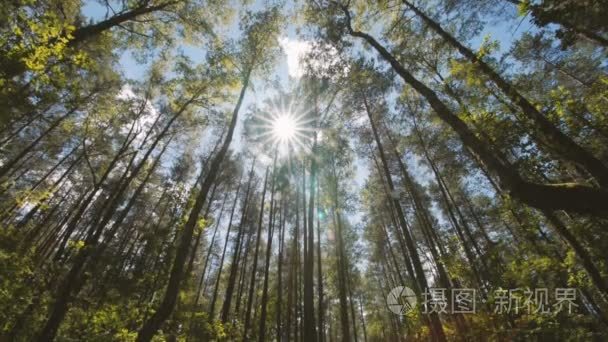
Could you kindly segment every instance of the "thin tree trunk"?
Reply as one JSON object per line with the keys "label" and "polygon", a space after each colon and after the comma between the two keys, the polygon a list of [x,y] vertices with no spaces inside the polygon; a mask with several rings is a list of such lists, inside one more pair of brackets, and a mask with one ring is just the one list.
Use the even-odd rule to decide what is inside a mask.
{"label": "thin tree trunk", "polygon": [[283,197],[281,204],[282,211],[279,214],[279,244],[278,249],[277,272],[277,290],[276,317],[277,342],[281,342],[283,339],[283,327],[282,323],[283,307],[283,269],[284,236],[285,234],[285,223],[287,210],[287,206]]}
{"label": "thin tree trunk", "polygon": [[[261,309],[259,330],[258,337],[258,342],[264,342],[266,337],[266,324],[267,316],[268,294],[269,272],[270,260],[272,252],[271,248],[272,246],[272,241],[274,233],[274,222],[269,225],[268,234],[266,254],[265,272],[264,275],[263,288],[261,302]],[[276,208],[276,204],[275,206],[271,205],[271,212],[270,218],[273,218],[276,214],[273,212]]]}
{"label": "thin tree trunk", "polygon": [[305,337],[305,323],[306,311],[304,307],[305,305],[305,283],[307,278],[306,273],[306,265],[308,253],[308,241],[307,237],[308,233],[307,223],[306,196],[306,171],[305,160],[302,163],[302,196],[301,200],[302,206],[302,242],[303,246],[302,253],[302,261],[301,265],[302,269],[301,283],[302,283],[300,295],[301,297],[301,319],[300,323],[301,341],[306,342]]}
{"label": "thin tree trunk", "polygon": [[[219,213],[218,220],[215,221],[215,227],[213,231],[211,242],[208,247],[207,253],[205,257],[205,262],[202,270],[200,284],[202,284],[205,277],[208,264],[211,256],[213,243],[215,242],[215,238],[223,212],[228,193],[226,193],[222,202]],[[184,274],[186,279],[191,275],[196,257],[198,247],[203,239],[203,234],[204,228],[198,230],[188,261]],[[219,184],[217,181],[214,185],[210,195],[209,200],[202,216],[204,220],[208,219],[212,204],[215,199],[216,189]],[[200,291],[200,285],[198,290]]]}
{"label": "thin tree trunk", "polygon": [[234,201],[232,207],[228,227],[226,232],[226,236],[223,248],[219,266],[217,273],[216,281],[209,310],[209,316],[212,320],[214,318],[215,304],[216,304],[220,281],[224,263],[224,260],[230,236],[232,226],[233,222],[234,213],[237,205],[239,192],[240,192],[242,179],[240,179],[237,188]]}
{"label": "thin tree trunk", "polygon": [[[401,226],[404,234],[405,240],[413,265],[414,270],[420,291],[425,291],[428,287],[426,278],[418,252],[416,248],[410,232],[408,231],[404,213],[398,198],[392,195],[392,200]],[[379,137],[373,117],[365,97],[363,97],[365,107],[372,129],[375,140],[378,148],[384,171],[385,178],[388,184],[389,192],[394,193],[395,189],[388,166],[383,147]],[[446,341],[446,339],[441,322],[437,313],[429,313],[429,328],[434,339],[438,341]],[[422,294],[419,292],[416,294],[420,297]]]}
{"label": "thin tree trunk", "polygon": [[[222,218],[225,205],[229,192],[226,192],[223,199],[216,222],[215,223],[215,227],[209,244],[207,247],[207,252],[197,287],[195,300],[193,305],[193,309],[196,310],[199,302],[204,280],[205,280],[210,259],[212,258],[212,253],[213,247],[219,226]],[[194,257],[197,251],[193,249],[190,260],[189,265],[185,274],[186,278],[188,276],[192,268]],[[212,198],[211,196],[208,205],[207,210],[208,212],[211,205]],[[208,213],[207,211],[203,217],[207,217]],[[191,320],[194,319],[192,315]],[[194,316],[194,310],[192,314]]]}
{"label": "thin tree trunk", "polygon": [[252,227],[250,227],[251,232],[248,232],[248,236],[245,247],[245,252],[242,263],[243,266],[241,270],[240,270],[238,283],[239,285],[237,291],[237,300],[235,306],[236,318],[243,318],[243,314],[240,309],[241,308],[242,296],[246,288],[247,279],[246,278],[246,272],[245,272],[247,265],[250,249],[251,251],[251,245],[253,238],[255,235]]}
{"label": "thin tree trunk", "polygon": [[[30,210],[16,225],[17,228],[21,228],[25,226],[35,215],[42,207],[44,203],[52,197],[50,195],[44,197],[37,203],[35,207]],[[49,190],[50,193],[54,193],[59,186],[66,178],[72,171],[75,166],[80,162],[82,156],[79,156],[62,174],[51,186]],[[36,238],[39,233],[39,229],[33,229],[28,232],[26,236],[23,240],[24,245],[22,246],[27,249],[33,245],[31,244],[27,244],[28,241],[32,241]],[[41,228],[40,224],[37,228]]]}
{"label": "thin tree trunk", "polygon": [[365,317],[363,310],[363,299],[362,295],[360,295],[359,300],[359,308],[362,326],[364,341],[365,342],[367,342],[367,331]]}
{"label": "thin tree trunk", "polygon": [[224,324],[227,322],[234,290],[236,278],[239,262],[239,258],[244,231],[246,217],[249,207],[249,197],[256,159],[254,157],[252,163],[244,202],[242,206],[241,218],[238,229],[237,237],[235,243],[235,250],[233,254],[227,286],[225,294],[225,297],[222,308],[221,320]]}
{"label": "thin tree trunk", "polygon": [[254,254],[253,264],[251,269],[251,273],[245,318],[245,321],[243,331],[243,338],[244,342],[248,340],[249,336],[248,334],[251,323],[251,313],[253,302],[255,283],[255,279],[257,268],[259,249],[260,242],[263,222],[264,210],[265,198],[266,194],[268,177],[270,166],[269,165],[266,169],[265,177],[260,207],[260,211],[257,224],[256,243],[255,247]]}
{"label": "thin tree trunk", "polygon": [[335,207],[332,211],[332,215],[336,232],[336,255],[338,271],[339,300],[342,337],[342,342],[350,342],[350,327],[348,316],[348,309],[345,270],[344,272],[345,265],[345,261],[341,252],[343,243],[341,221],[339,214],[335,211],[338,209],[336,203],[334,203]]}
{"label": "thin tree trunk", "polygon": [[[310,159],[311,165],[309,191],[309,196],[308,215],[306,227],[306,244],[304,270],[304,326],[303,337],[305,341],[316,342],[317,338],[316,325],[314,311],[314,226],[314,199],[316,187],[316,176],[317,166],[314,154]],[[313,155],[317,148],[316,133],[313,144]]]}
{"label": "thin tree trunk", "polygon": [[275,194],[276,177],[277,177],[276,163],[278,151],[276,149],[273,163],[272,178],[271,192],[270,207],[268,228],[266,252],[265,266],[262,297],[261,300],[261,310],[259,326],[258,339],[259,342],[265,342],[267,310],[268,292],[269,274],[270,260],[272,253],[272,241],[274,229],[275,218],[276,202],[274,198]]}
{"label": "thin tree trunk", "polygon": [[[64,250],[71,235],[76,228],[84,213],[91,203],[114,168],[132,142],[136,135],[131,136],[133,131],[134,125],[132,125],[131,130],[125,139],[123,143],[107,167],[102,176],[98,181],[93,184],[93,188],[88,195],[83,201],[79,201],[73,216],[67,224],[63,237],[55,254],[54,260],[57,261],[61,259],[64,255]],[[51,341],[54,337],[54,332],[52,337],[48,336]]]}
{"label": "thin tree trunk", "polygon": [[301,341],[300,336],[300,315],[301,311],[300,288],[300,274],[301,270],[300,253],[300,236],[301,236],[299,227],[300,221],[300,204],[300,196],[298,184],[296,182],[295,201],[295,211],[296,217],[294,237],[295,258],[293,267],[295,268],[294,285],[295,305],[294,312],[295,316],[294,333],[294,341],[298,342]]}
{"label": "thin tree trunk", "polygon": [[332,159],[333,191],[333,195],[332,193],[334,207],[332,211],[332,216],[336,237],[336,254],[338,277],[338,284],[339,306],[342,335],[342,342],[351,342],[348,314],[347,292],[346,285],[346,262],[343,251],[344,241],[343,236],[342,223],[339,210],[340,210],[338,198],[338,179],[335,170],[335,163]]}
{"label": "thin tree trunk", "polygon": [[348,270],[346,270],[347,276],[347,286],[349,298],[350,309],[353,327],[353,330],[354,342],[358,342],[358,334],[356,320],[356,315],[354,307],[354,298],[352,288],[352,283],[351,272]]}
{"label": "thin tree trunk", "polygon": [[78,108],[79,107],[75,107],[68,111],[64,114],[51,123],[51,125],[44,130],[36,139],[29,144],[23,149],[15,156],[3,164],[0,168],[0,181],[7,176],[8,172],[24,157],[29,153],[39,144],[42,139],[46,137],[65,120],[70,116],[75,113]]}
{"label": "thin tree trunk", "polygon": [[[287,291],[287,310],[285,322],[285,327],[286,328],[282,329],[284,335],[280,336],[279,342],[284,341],[291,341],[292,317],[292,313],[296,310],[292,310],[292,308],[295,308],[294,301],[294,295],[295,289],[297,285],[295,285],[295,263],[296,259],[295,256],[297,240],[297,236],[295,230],[294,231],[292,237],[292,241],[291,248],[288,249],[288,262],[289,270],[288,268]],[[280,286],[279,289],[280,292]]]}
{"label": "thin tree trunk", "polygon": [[320,217],[320,210],[319,206],[320,198],[320,186],[318,181],[317,184],[317,221],[316,219],[317,227],[317,263],[318,301],[318,342],[324,342],[325,338],[324,309],[323,279],[321,245]]}

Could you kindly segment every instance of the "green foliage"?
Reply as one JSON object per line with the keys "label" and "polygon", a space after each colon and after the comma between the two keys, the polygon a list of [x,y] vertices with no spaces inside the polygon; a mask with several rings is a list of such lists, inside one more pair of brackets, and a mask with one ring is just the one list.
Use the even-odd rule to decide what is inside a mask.
{"label": "green foliage", "polygon": [[528,14],[531,5],[529,0],[523,0],[522,2],[521,0],[517,6],[517,8],[519,16],[524,16]]}
{"label": "green foliage", "polygon": [[70,311],[68,320],[69,324],[63,325],[58,336],[77,336],[81,339],[92,341],[105,341],[109,340],[125,342],[134,341],[136,336],[136,326],[141,322],[142,312],[136,301],[128,301],[125,303],[108,303],[96,308],[93,310],[87,310],[83,308],[79,308]]}

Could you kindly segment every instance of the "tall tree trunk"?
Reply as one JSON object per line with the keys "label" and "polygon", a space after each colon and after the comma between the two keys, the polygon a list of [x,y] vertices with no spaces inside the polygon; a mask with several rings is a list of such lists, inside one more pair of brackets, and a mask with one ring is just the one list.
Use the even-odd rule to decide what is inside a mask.
{"label": "tall tree trunk", "polygon": [[282,211],[279,214],[279,244],[278,249],[277,272],[277,301],[275,310],[276,312],[276,319],[277,341],[279,342],[283,340],[283,327],[282,323],[283,307],[283,291],[284,293],[283,284],[283,260],[285,228],[286,215],[287,211],[287,206],[283,197],[281,204]]}
{"label": "tall tree trunk", "polygon": [[342,342],[351,342],[348,314],[348,308],[346,282],[346,274],[345,270],[346,266],[346,261],[344,257],[343,248],[344,243],[341,217],[338,196],[339,192],[338,179],[335,170],[335,163],[332,159],[333,191],[332,197],[333,199],[333,205],[332,216],[336,237],[336,254],[338,278],[338,284],[339,306],[342,335]]}
{"label": "tall tree trunk", "polygon": [[[49,194],[40,200],[16,225],[17,228],[21,228],[27,225],[27,224],[36,214],[42,207],[46,202],[52,198]],[[76,165],[80,162],[82,156],[78,156],[62,174],[51,186],[48,191],[50,193],[54,193],[60,185],[72,171]],[[32,242],[37,237],[39,233],[39,229],[30,229],[27,234],[23,240],[23,247],[26,249],[33,245],[26,242]],[[42,226],[37,226],[40,228]]]}
{"label": "tall tree trunk", "polygon": [[[266,254],[265,271],[264,275],[262,295],[261,302],[261,310],[259,326],[258,341],[260,342],[264,342],[266,337],[266,324],[267,316],[268,294],[269,272],[270,260],[272,253],[271,246],[272,248],[272,241],[274,233],[274,221],[273,224],[269,225],[268,234]],[[271,205],[271,214],[270,218],[273,218],[275,215],[274,211],[276,208],[276,204],[275,206]]]}
{"label": "tall tree trunk", "polygon": [[242,296],[246,288],[247,279],[246,278],[246,269],[251,248],[252,241],[254,236],[255,236],[254,231],[255,227],[256,226],[252,225],[247,235],[248,235],[244,249],[245,253],[243,257],[242,265],[243,265],[239,273],[238,285],[237,294],[237,298],[235,306],[236,317],[242,319],[244,316],[240,309],[241,308]]}
{"label": "tall tree trunk", "polygon": [[338,279],[339,305],[342,335],[342,342],[351,342],[350,333],[350,327],[348,315],[348,307],[346,283],[345,269],[345,261],[341,252],[343,243],[342,234],[341,219],[337,211],[337,207],[332,210],[332,215],[336,232],[336,255],[338,271]]}
{"label": "tall tree trunk", "polygon": [[492,151],[481,141],[475,135],[461,119],[453,113],[445,103],[439,98],[435,92],[417,79],[398,62],[396,58],[371,36],[366,33],[353,30],[350,24],[350,14],[347,7],[342,7],[348,21],[348,31],[351,36],[363,39],[375,49],[384,60],[388,62],[405,83],[411,86],[422,96],[426,99],[437,115],[457,133],[464,145],[472,151],[489,168],[497,174],[503,186],[509,190],[512,196],[533,207],[549,210],[560,210],[597,215],[608,215],[608,191],[574,183],[562,184],[540,184],[524,180],[514,167],[507,162],[505,158],[499,157],[497,152]]}
{"label": "tall tree trunk", "polygon": [[317,169],[315,152],[317,148],[317,139],[315,134],[313,145],[313,154],[310,159],[311,164],[310,169],[309,199],[307,223],[305,228],[306,234],[306,244],[304,270],[304,326],[303,337],[305,341],[316,342],[317,338],[316,325],[314,314],[314,237],[314,199],[316,187],[316,173]]}
{"label": "tall tree trunk", "polygon": [[353,327],[353,330],[354,342],[358,342],[358,334],[356,320],[356,315],[354,307],[354,298],[352,288],[352,281],[351,274],[350,270],[345,270],[347,275],[346,277],[347,279],[347,286],[349,298],[350,309]]}
{"label": "tall tree trunk", "polygon": [[183,277],[184,265],[189,252],[191,242],[201,209],[207,197],[209,190],[214,182],[219,170],[220,166],[226,155],[232,139],[238,118],[238,114],[244,98],[246,90],[249,84],[250,69],[245,76],[237,103],[233,111],[229,128],[223,144],[211,163],[208,174],[203,181],[199,194],[184,226],[180,240],[176,250],[176,255],[171,270],[169,282],[160,306],[156,312],[145,322],[138,333],[137,342],[149,342],[153,337],[156,332],[172,312],[175,305],[181,282]]}
{"label": "tall tree trunk", "polygon": [[541,134],[551,147],[566,158],[584,167],[604,188],[608,188],[608,168],[598,159],[591,154],[562,132],[541,113],[536,108],[530,101],[517,91],[515,87],[502,77],[489,65],[482,60],[478,55],[462,44],[457,39],[447,32],[436,22],[407,0],[401,0],[405,4],[421,18],[430,27],[447,42],[455,48],[498,86],[530,119],[534,121]]}
{"label": "tall tree trunk", "polygon": [[[384,202],[385,210],[390,213],[390,217],[392,225],[395,230],[395,234],[405,263],[408,275],[412,281],[412,286],[418,290],[416,291],[423,292],[418,287],[418,283],[416,280],[416,275],[414,271],[408,251],[404,241],[402,232],[399,232],[399,225],[396,218],[396,211],[394,208],[393,202],[390,197],[390,191],[387,184],[386,185],[386,180],[382,176],[383,172],[374,154],[373,156],[373,160],[381,180],[386,197]],[[388,230],[387,235],[388,237]]]}
{"label": "tall tree trunk", "polygon": [[392,137],[390,130],[386,129],[385,134],[389,139],[394,156],[398,164],[406,190],[414,205],[415,212],[415,216],[424,235],[438,272],[439,277],[439,281],[442,287],[448,289],[452,287],[451,281],[443,261],[445,255],[445,251],[436,233],[436,230],[429,217],[427,206],[423,203],[420,191],[402,160],[401,155],[398,151],[395,142]]}
{"label": "tall tree trunk", "polygon": [[[150,146],[135,167],[131,171],[131,166],[134,162],[137,154],[135,152],[118,183],[115,190],[108,197],[99,211],[93,216],[87,235],[92,234],[98,230],[102,230],[107,225],[114,215],[115,210],[117,209],[123,196],[132,182],[137,176],[142,169],[160,141],[167,135],[174,122],[184,113],[189,106],[201,93],[197,92],[183,104],[178,110],[167,122],[158,134]],[[139,150],[143,149],[147,139],[151,133],[153,126],[147,132],[139,146]],[[138,117],[142,115],[143,109],[139,112]]]}
{"label": "tall tree trunk", "polygon": [[316,221],[317,227],[317,263],[318,303],[318,342],[324,342],[325,339],[324,308],[323,279],[321,247],[320,215],[320,186],[318,181],[317,184],[317,217]]}
{"label": "tall tree trunk", "polygon": [[256,245],[255,246],[253,264],[251,269],[251,273],[247,303],[244,326],[243,331],[243,340],[247,341],[249,337],[248,333],[251,323],[251,313],[253,302],[254,293],[255,285],[255,279],[257,268],[259,249],[260,242],[263,222],[264,210],[265,198],[266,194],[268,177],[270,166],[269,165],[266,169],[264,184],[263,188],[259,214],[257,226],[256,241]]}
{"label": "tall tree trunk", "polygon": [[[388,232],[384,224],[381,224],[381,229],[384,234],[384,239],[380,240],[377,242],[379,246],[384,246],[384,242],[388,248],[389,254],[393,263],[395,268],[395,272],[397,275],[399,282],[402,286],[406,284],[405,279],[401,273],[400,266],[398,262],[392,246]],[[387,259],[387,264],[389,263]]]}
{"label": "tall tree trunk", "polygon": [[224,260],[229,240],[233,222],[233,219],[238,200],[238,196],[241,188],[242,177],[239,179],[234,201],[232,207],[230,215],[228,227],[226,233],[226,235],[219,266],[217,273],[216,280],[212,297],[211,303],[209,309],[209,316],[212,320],[215,315],[214,313],[215,309],[221,276],[222,270],[223,270]]}
{"label": "tall tree trunk", "polygon": [[268,292],[269,274],[270,260],[272,253],[272,241],[274,229],[275,212],[276,208],[276,202],[274,198],[277,173],[276,164],[278,150],[275,150],[275,154],[273,163],[272,178],[271,192],[270,207],[267,240],[264,277],[263,284],[263,289],[261,301],[261,310],[259,326],[258,339],[259,342],[265,342],[267,310]]}
{"label": "tall tree trunk", "polygon": [[71,235],[77,227],[77,226],[86,210],[92,202],[106,180],[114,169],[114,168],[135,138],[137,136],[132,134],[134,126],[132,124],[131,130],[125,139],[122,145],[118,150],[98,181],[94,181],[93,188],[83,200],[78,202],[76,208],[72,217],[67,224],[63,237],[60,242],[55,255],[54,260],[57,261],[61,259],[64,255],[64,251]]}
{"label": "tall tree trunk", "polygon": [[294,238],[295,258],[293,267],[295,268],[294,275],[294,294],[295,298],[294,317],[295,322],[294,327],[294,341],[299,342],[301,341],[300,326],[301,322],[300,315],[301,311],[300,288],[301,261],[300,254],[300,238],[301,236],[299,227],[300,221],[300,199],[299,186],[296,182],[295,189],[296,187],[295,196],[295,219]]}
{"label": "tall tree trunk", "polygon": [[[428,287],[426,276],[422,267],[422,263],[410,232],[408,231],[404,213],[398,198],[392,195],[392,200],[398,216],[399,222],[402,228],[406,243],[416,276],[416,279],[420,290],[425,291]],[[364,104],[376,143],[384,171],[384,175],[390,192],[394,193],[395,189],[384,152],[384,149],[379,137],[375,123],[366,98],[363,97]],[[429,328],[434,339],[438,341],[446,341],[446,339],[441,322],[437,313],[429,313]],[[416,294],[420,297],[422,295],[420,292]]]}
{"label": "tall tree trunk", "polygon": [[364,296],[360,295],[359,300],[359,309],[361,320],[362,328],[363,332],[364,342],[367,342],[367,331],[365,317],[363,310],[363,297]]}
{"label": "tall tree trunk", "polygon": [[[27,232],[25,236],[19,244],[18,249],[22,255],[26,253],[31,248],[35,246],[40,238],[40,232],[45,225],[43,224],[38,224]],[[40,222],[48,223],[58,210],[66,204],[68,197],[71,193],[73,189],[69,189],[65,194],[61,196],[57,202],[47,211],[46,215],[41,218]],[[21,227],[27,223],[27,221],[23,221],[33,218],[33,213],[30,217],[31,210],[26,217],[17,224],[17,228]]]}
{"label": "tall tree trunk", "polygon": [[[482,286],[483,282],[479,272],[475,264],[476,259],[470,248],[464,233],[465,228],[462,227],[467,224],[463,218],[460,222],[457,218],[455,213],[456,209],[456,204],[451,200],[452,198],[448,193],[447,187],[436,165],[428,152],[427,147],[417,126],[414,124],[414,131],[420,143],[424,155],[432,171],[440,191],[441,197],[445,206],[448,217],[451,224],[455,230],[465,252],[465,255],[471,266],[471,270],[477,282],[478,286]],[[478,249],[478,254],[481,258],[481,253]]]}
{"label": "tall tree trunk", "polygon": [[[195,241],[192,247],[192,251],[189,258],[185,273],[185,277],[188,278],[191,274],[196,256],[198,247],[203,237],[203,230],[199,229],[196,234]],[[219,181],[214,183],[213,187],[211,191],[207,205],[202,216],[205,220],[207,219],[213,202],[215,198],[216,191],[220,183]],[[195,186],[191,191],[190,196],[194,197],[196,193],[196,188],[205,173],[207,164],[210,157],[211,158],[217,146],[217,144],[203,163],[197,181],[195,182]],[[208,261],[211,254],[212,248],[209,248],[205,261],[205,265],[201,274],[200,284],[201,285],[205,277]],[[227,194],[226,194],[222,203],[219,217],[221,217]],[[213,235],[212,242],[214,241],[218,226],[217,223]],[[198,292],[200,290],[200,285],[199,286]],[[210,244],[211,247],[214,244]]]}
{"label": "tall tree trunk", "polygon": [[[212,257],[212,252],[215,241],[221,220],[223,216],[224,209],[227,198],[228,198],[229,192],[226,192],[223,199],[215,225],[213,233],[210,241],[207,247],[207,251],[205,259],[197,287],[195,300],[193,305],[194,311],[197,308],[202,290],[203,284],[207,274],[207,269],[209,265],[209,262]],[[189,263],[186,269],[185,276],[187,277],[190,273],[193,267],[193,261],[195,258],[196,251],[197,250],[193,249]],[[208,204],[207,211],[203,216],[205,219],[208,215],[209,209],[210,209],[213,196],[211,196]],[[195,244],[194,248],[196,248],[198,244]]]}
{"label": "tall tree trunk", "polygon": [[[292,234],[292,241],[291,246],[288,250],[288,254],[287,257],[289,269],[288,268],[287,291],[287,311],[285,321],[285,326],[283,330],[283,335],[279,339],[279,341],[289,341],[293,339],[291,339],[292,319],[295,307],[294,302],[294,296],[295,289],[297,285],[295,285],[295,255],[297,240],[297,236],[294,229],[294,231]],[[279,289],[280,292],[280,286]]]}
{"label": "tall tree trunk", "polygon": [[300,329],[302,342],[305,342],[305,319],[306,315],[305,302],[305,290],[307,278],[306,272],[307,268],[306,264],[308,256],[308,227],[307,200],[306,193],[307,195],[306,180],[306,163],[303,159],[302,166],[302,196],[301,200],[302,206],[302,257],[301,268],[302,272],[301,277],[301,290],[300,294],[301,298],[301,320]]}
{"label": "tall tree trunk", "polygon": [[246,217],[249,207],[249,197],[252,181],[254,174],[254,170],[256,159],[253,159],[243,205],[242,204],[241,218],[238,229],[237,237],[235,243],[235,249],[233,253],[229,276],[222,309],[221,320],[224,325],[228,320],[229,313],[234,290],[239,262],[239,255],[241,250],[241,246],[245,228]]}

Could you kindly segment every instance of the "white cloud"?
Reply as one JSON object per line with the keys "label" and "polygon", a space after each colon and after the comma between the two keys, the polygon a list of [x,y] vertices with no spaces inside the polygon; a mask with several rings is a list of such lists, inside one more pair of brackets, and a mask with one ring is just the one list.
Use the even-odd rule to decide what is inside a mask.
{"label": "white cloud", "polygon": [[304,73],[304,67],[302,62],[302,58],[311,50],[311,45],[309,42],[291,39],[287,37],[279,37],[279,43],[284,52],[287,56],[287,60],[288,72],[291,77],[300,78]]}
{"label": "white cloud", "polygon": [[[138,119],[136,123],[136,130],[144,132],[150,129],[156,120],[159,113],[150,101],[146,99],[145,109],[141,116]],[[134,101],[132,109],[137,112],[140,108],[142,99],[144,98],[134,93],[129,85],[124,85],[121,89],[116,98],[123,101]],[[141,143],[145,134],[142,134],[133,141],[137,145]],[[122,126],[122,133],[126,134],[130,129],[130,125]]]}
{"label": "white cloud", "polygon": [[[296,40],[285,37],[280,37],[279,43],[287,57],[288,72],[291,77],[300,78],[305,72],[307,66],[311,68],[322,75],[332,78],[341,76],[346,74],[349,70],[347,65],[340,66],[340,57],[338,52],[334,47],[323,44],[319,46],[309,41]],[[307,55],[315,48],[316,56]]]}

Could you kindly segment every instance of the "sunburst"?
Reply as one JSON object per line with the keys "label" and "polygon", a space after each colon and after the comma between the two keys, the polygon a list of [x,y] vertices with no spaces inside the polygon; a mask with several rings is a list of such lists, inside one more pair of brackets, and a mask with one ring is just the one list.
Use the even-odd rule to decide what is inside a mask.
{"label": "sunburst", "polygon": [[261,140],[263,145],[267,147],[276,148],[280,156],[290,158],[299,152],[310,149],[311,138],[316,130],[313,127],[314,118],[310,116],[310,110],[305,110],[292,101],[284,102],[284,98],[270,102],[268,106],[257,116],[258,124],[255,125],[259,133],[255,138]]}

